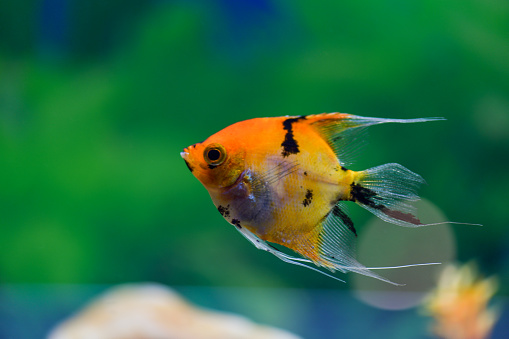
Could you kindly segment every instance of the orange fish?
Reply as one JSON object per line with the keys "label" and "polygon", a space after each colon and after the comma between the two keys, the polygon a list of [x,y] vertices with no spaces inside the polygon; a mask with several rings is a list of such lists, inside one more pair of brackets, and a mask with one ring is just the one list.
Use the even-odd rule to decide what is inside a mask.
{"label": "orange fish", "polygon": [[[396,284],[373,272],[355,259],[353,253],[353,245],[357,236],[353,221],[344,210],[344,202],[355,202],[385,221],[402,226],[416,227],[425,225],[412,213],[412,208],[408,203],[419,199],[416,190],[424,182],[423,178],[398,164],[390,163],[362,171],[348,170],[350,156],[362,131],[370,125],[386,123],[410,123],[443,120],[442,118],[400,119],[371,118],[339,113],[325,113],[316,115],[258,118],[239,122],[229,126],[201,142],[184,149],[181,155],[194,176],[204,185],[221,215],[258,248],[269,252],[286,262],[307,267],[338,280],[341,280],[305,263],[312,263],[331,271],[354,272]],[[279,244],[301,254],[301,258],[291,256],[273,247],[269,243]],[[428,264],[416,264],[397,267],[415,266]]]}

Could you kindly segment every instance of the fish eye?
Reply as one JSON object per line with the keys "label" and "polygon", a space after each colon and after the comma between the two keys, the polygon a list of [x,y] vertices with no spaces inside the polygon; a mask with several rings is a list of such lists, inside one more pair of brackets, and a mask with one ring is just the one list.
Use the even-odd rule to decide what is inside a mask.
{"label": "fish eye", "polygon": [[204,151],[204,158],[208,165],[217,166],[221,164],[225,161],[226,157],[226,152],[223,146],[219,144],[212,144],[208,146],[207,146],[205,150]]}

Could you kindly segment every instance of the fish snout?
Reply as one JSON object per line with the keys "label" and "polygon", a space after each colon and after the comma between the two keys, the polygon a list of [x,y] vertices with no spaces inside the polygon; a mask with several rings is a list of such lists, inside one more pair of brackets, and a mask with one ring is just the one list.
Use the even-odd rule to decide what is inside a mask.
{"label": "fish snout", "polygon": [[194,144],[189,146],[185,148],[184,148],[182,152],[180,152],[181,157],[185,160],[188,160],[190,156],[190,154],[194,148],[195,148],[196,144]]}
{"label": "fish snout", "polygon": [[182,152],[180,152],[181,157],[186,160],[189,156],[191,152],[198,144],[198,143],[191,145],[185,148],[184,148]]}
{"label": "fish snout", "polygon": [[183,148],[185,149],[181,152],[180,153],[181,156],[185,162],[188,168],[192,173],[195,167],[191,165],[191,163],[190,154],[188,150],[190,148]]}

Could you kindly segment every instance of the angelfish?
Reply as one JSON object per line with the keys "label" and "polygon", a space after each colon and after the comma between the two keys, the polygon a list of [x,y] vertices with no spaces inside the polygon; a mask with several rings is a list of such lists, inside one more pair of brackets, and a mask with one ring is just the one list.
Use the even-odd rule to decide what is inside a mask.
{"label": "angelfish", "polygon": [[[332,271],[353,272],[397,284],[373,272],[354,258],[353,247],[357,233],[354,223],[345,210],[344,205],[348,202],[356,203],[383,220],[401,226],[416,227],[425,225],[415,215],[410,203],[419,199],[416,191],[424,181],[421,176],[396,163],[391,163],[361,171],[349,170],[350,155],[356,147],[363,130],[368,126],[386,123],[412,123],[442,120],[444,118],[390,119],[364,117],[341,113],[325,113],[316,115],[257,118],[235,123],[212,135],[204,141],[185,148],[181,155],[193,175],[203,184],[220,214],[258,248],[269,252],[286,262],[304,266],[336,279],[340,279],[308,264],[314,264]],[[302,257],[294,257],[277,249],[269,243],[279,244],[297,253]],[[435,264],[435,263],[395,266],[402,267]]]}

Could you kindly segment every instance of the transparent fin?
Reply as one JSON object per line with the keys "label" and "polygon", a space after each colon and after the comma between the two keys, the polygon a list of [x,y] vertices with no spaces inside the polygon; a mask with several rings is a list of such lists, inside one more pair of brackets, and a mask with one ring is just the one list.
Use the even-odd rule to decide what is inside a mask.
{"label": "transparent fin", "polygon": [[415,215],[415,208],[410,204],[420,199],[417,193],[419,186],[425,182],[422,177],[401,165],[394,163],[389,163],[360,172],[352,185],[352,200],[381,219],[387,222],[406,227],[416,227],[446,224],[458,224],[479,226],[483,225],[477,224],[447,221],[436,223],[422,223]]}
{"label": "transparent fin", "polygon": [[358,152],[364,144],[364,139],[366,132],[366,127],[377,124],[390,123],[415,123],[433,121],[446,120],[443,118],[435,117],[429,118],[407,119],[389,119],[366,117],[357,116],[348,114],[336,113],[322,114],[316,115],[312,124],[325,139],[331,147],[340,161],[341,165],[346,166],[350,165]]}
{"label": "transparent fin", "polygon": [[410,203],[420,199],[416,192],[421,184],[425,183],[424,179],[401,165],[393,163],[389,163],[360,172],[351,187],[351,198],[361,206],[374,214],[383,220],[397,225],[409,227],[424,226],[424,224],[414,215],[415,209]]}
{"label": "transparent fin", "polygon": [[367,144],[366,139],[367,141],[368,132],[367,128],[363,127],[354,128],[348,129],[342,132],[339,138],[336,136],[331,139],[335,142],[331,144],[333,150],[342,166],[347,167],[354,163],[358,157],[361,152]]}
{"label": "transparent fin", "polygon": [[404,284],[396,283],[371,271],[373,270],[383,270],[422,266],[436,265],[441,263],[422,263],[393,266],[375,267],[367,267],[358,262],[355,258],[355,241],[356,233],[351,220],[344,211],[343,203],[339,202],[322,222],[322,230],[320,234],[320,258],[322,262],[317,263],[333,271],[338,270],[342,272],[352,272],[370,277],[398,286],[403,286]]}
{"label": "transparent fin", "polygon": [[349,271],[381,280],[394,285],[399,285],[371,271],[355,259],[355,233],[351,219],[343,212],[344,208],[342,204],[338,203],[327,216],[321,224],[322,230],[320,233],[319,248],[320,260],[319,264],[333,271],[338,270],[344,273]]}
{"label": "transparent fin", "polygon": [[269,252],[284,262],[304,267],[344,283],[345,281],[336,277],[317,268],[306,264],[315,264],[327,268],[333,272],[338,271],[345,273],[349,271],[367,276],[395,285],[400,286],[405,285],[393,282],[369,270],[393,269],[420,266],[434,265],[440,263],[429,263],[382,267],[366,267],[361,264],[353,257],[354,253],[353,248],[356,240],[349,234],[352,233],[351,228],[343,223],[342,218],[336,219],[330,216],[334,214],[331,212],[324,222],[324,230],[321,239],[322,245],[325,249],[321,251],[321,257],[322,263],[316,263],[309,259],[294,257],[287,254],[281,251],[262,240],[247,229],[235,227],[236,229],[258,249]]}
{"label": "transparent fin", "polygon": [[331,278],[337,280],[341,282],[346,282],[332,275],[322,271],[314,267],[304,264],[305,263],[313,263],[311,260],[303,258],[299,258],[291,256],[281,251],[270,245],[266,242],[262,240],[245,228],[240,229],[236,228],[243,236],[247,239],[258,249],[266,251],[274,255],[283,261],[292,264],[304,267],[322,274]]}
{"label": "transparent fin", "polygon": [[345,119],[352,127],[359,126],[368,126],[377,124],[388,123],[416,123],[434,121],[442,121],[447,119],[440,117],[416,118],[414,119],[390,119],[382,118],[366,117],[351,115]]}

